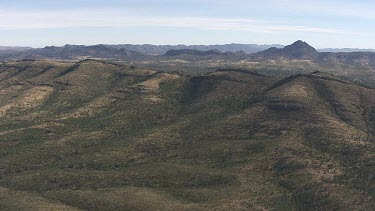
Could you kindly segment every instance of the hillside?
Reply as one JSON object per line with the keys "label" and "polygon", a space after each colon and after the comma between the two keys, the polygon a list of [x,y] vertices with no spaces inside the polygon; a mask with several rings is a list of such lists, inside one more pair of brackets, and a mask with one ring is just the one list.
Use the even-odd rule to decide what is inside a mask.
{"label": "hillside", "polygon": [[99,210],[281,210],[330,210],[334,209],[371,210],[375,205],[375,186],[373,179],[375,156],[374,136],[375,132],[375,90],[364,87],[350,81],[320,72],[295,75],[282,80],[255,72],[239,69],[224,69],[198,76],[189,76],[92,60],[85,60],[77,63],[44,61],[31,61],[9,62],[0,65],[0,175],[0,209]]}

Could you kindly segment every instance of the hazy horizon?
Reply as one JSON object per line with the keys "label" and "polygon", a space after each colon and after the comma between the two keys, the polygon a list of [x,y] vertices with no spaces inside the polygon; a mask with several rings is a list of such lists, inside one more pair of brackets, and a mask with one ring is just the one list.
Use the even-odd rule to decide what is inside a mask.
{"label": "hazy horizon", "polygon": [[235,43],[264,44],[276,44],[287,45],[297,40],[304,40],[318,49],[327,48],[352,48],[371,49],[375,48],[374,39],[375,32],[373,21],[375,17],[372,11],[375,6],[374,2],[367,0],[359,2],[350,0],[340,1],[336,0],[326,1],[266,0],[260,4],[255,1],[236,0],[232,1],[218,0],[163,0],[156,2],[149,0],[129,0],[125,1],[113,0],[104,1],[70,0],[60,2],[56,1],[36,0],[31,2],[26,0],[16,0],[12,1],[1,1],[0,18],[0,46],[28,46],[32,47],[61,46],[68,44],[94,45],[99,43],[114,44],[130,43],[135,44],[174,45],[180,44],[191,45],[205,45]]}
{"label": "hazy horizon", "polygon": [[[232,45],[230,44],[239,45],[248,45],[269,46],[275,46],[279,45],[282,46],[286,46],[291,44],[293,43],[285,44],[280,44],[276,43],[272,44],[267,44],[247,43],[233,43],[213,44],[162,44],[142,43],[139,44],[135,43],[115,43],[111,44],[101,43],[85,45],[81,44],[74,44],[66,43],[68,44],[59,45],[39,46],[31,47],[33,46],[18,46],[14,45],[10,46],[0,46],[0,47],[11,48],[39,48],[52,47],[50,46],[57,47],[63,47],[67,45],[87,46],[100,45],[144,45],[165,46],[204,46],[225,45]],[[329,49],[336,50],[362,50],[360,51],[367,50],[371,50],[371,51],[375,50],[375,49],[371,48],[350,48],[346,47],[338,48],[333,48],[328,47],[324,48],[315,48],[318,50],[331,50]]]}

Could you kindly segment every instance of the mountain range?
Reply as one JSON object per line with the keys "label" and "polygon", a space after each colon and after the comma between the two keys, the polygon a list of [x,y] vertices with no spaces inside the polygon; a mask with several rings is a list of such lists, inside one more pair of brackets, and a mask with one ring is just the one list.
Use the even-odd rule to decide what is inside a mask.
{"label": "mountain range", "polygon": [[217,50],[211,50],[205,51],[190,49],[183,49],[179,50],[169,50],[163,55],[166,56],[171,56],[169,57],[185,55],[200,56],[206,56],[219,55],[223,55],[223,53],[221,51]]}
{"label": "mountain range", "polygon": [[[181,56],[198,57],[196,59],[204,59],[205,56],[217,56],[221,59],[239,59],[256,60],[261,59],[265,60],[276,59],[281,59],[312,60],[316,62],[338,62],[342,63],[375,66],[375,52],[343,52],[339,53],[325,52],[321,53],[305,42],[298,41],[290,45],[283,47],[272,47],[261,51],[261,49],[269,46],[243,45],[237,45],[235,44],[218,46],[163,46],[141,45],[114,45],[116,46],[104,45],[85,46],[81,45],[68,45],[61,47],[56,47],[52,46],[39,49],[4,47],[0,49],[0,60],[44,59],[72,60],[76,60],[88,58],[113,59],[118,60],[130,60],[149,59],[147,60],[159,59],[163,57],[172,57]],[[166,52],[161,55],[150,55],[150,52],[141,49],[141,47],[148,49],[165,49],[157,53]],[[244,49],[244,46],[258,48],[248,55],[249,49]],[[227,52],[219,51],[225,49]],[[214,47],[218,48],[212,49]]]}
{"label": "mountain range", "polygon": [[255,53],[249,54],[242,52],[228,52],[224,53],[217,50],[206,51],[190,50],[171,50],[162,56],[171,57],[179,57],[185,59],[194,59],[192,60],[201,59],[216,59],[239,60],[255,61],[274,60],[309,60],[315,63],[334,64],[338,63],[352,65],[366,66],[375,67],[375,52],[343,52],[339,53],[327,52],[319,52],[307,43],[300,40],[292,44],[281,48],[272,47],[266,50]]}
{"label": "mountain range", "polygon": [[237,44],[231,43],[233,44],[215,45],[133,45],[129,44],[125,45],[109,45],[110,47],[114,47],[118,49],[125,48],[130,50],[135,51],[148,55],[161,55],[165,53],[170,50],[182,50],[186,49],[191,50],[207,51],[214,50],[218,50],[222,52],[233,52],[242,51],[246,53],[253,53],[261,51],[273,47],[277,47],[281,48],[285,46],[277,44],[269,45],[244,44]]}
{"label": "mountain range", "polygon": [[[122,49],[126,49],[129,51],[138,52],[142,54],[149,55],[162,55],[166,53],[170,50],[194,50],[203,51],[218,50],[222,52],[243,52],[247,54],[255,53],[266,50],[270,48],[281,48],[286,47],[278,44],[268,45],[246,44],[239,44],[231,43],[233,44],[215,45],[152,45],[148,44],[138,45],[131,44],[117,45],[96,45],[99,46],[105,46],[109,48],[113,48],[118,50]],[[18,47],[4,46],[0,46],[0,54],[7,54],[12,53],[23,52],[33,50],[42,50],[28,47]],[[328,48],[324,49],[319,49],[316,51],[323,52],[335,52],[333,53],[342,52],[375,52],[375,50],[371,49],[365,49],[345,48],[341,49],[337,48]],[[95,46],[71,45],[66,45],[66,47],[72,47],[72,46],[84,48],[84,47],[95,48]],[[57,48],[59,47],[49,46],[51,47],[45,47],[48,49]],[[30,51],[26,56],[31,54]]]}
{"label": "mountain range", "polygon": [[88,57],[92,57],[106,59],[137,58],[143,57],[143,54],[125,49],[124,48],[118,49],[110,47],[103,45],[87,46],[79,45],[66,45],[63,47],[56,47],[52,46],[39,49],[23,50],[18,50],[17,52],[8,54],[3,54],[4,59],[20,59],[18,60],[26,59],[54,59],[65,60],[84,59]]}

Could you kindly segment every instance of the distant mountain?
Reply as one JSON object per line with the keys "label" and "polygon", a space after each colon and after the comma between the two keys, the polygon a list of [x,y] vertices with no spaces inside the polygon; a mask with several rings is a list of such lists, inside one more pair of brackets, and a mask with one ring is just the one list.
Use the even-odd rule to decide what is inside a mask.
{"label": "distant mountain", "polygon": [[[250,61],[283,59],[288,60],[310,60],[317,63],[328,64],[343,63],[341,64],[368,66],[375,67],[375,52],[365,52],[361,51],[357,52],[320,52],[304,41],[299,40],[292,44],[282,48],[272,47],[256,53],[249,54],[250,50],[260,49],[266,46],[233,44],[204,46],[204,45],[187,46],[183,45],[173,46],[163,45],[165,46],[147,45],[102,45],[104,44],[90,46],[80,45],[67,45],[60,47],[51,46],[43,48],[36,48],[36,49],[20,47],[0,47],[0,61],[10,61],[28,59],[44,59],[67,60],[82,60],[91,58],[134,61],[168,59],[168,57],[177,57],[188,61],[209,60],[218,60],[235,61],[246,60]],[[159,55],[160,51],[165,53]],[[155,53],[155,55],[148,55],[151,53]]]}
{"label": "distant mountain", "polygon": [[314,48],[307,43],[300,40],[294,43],[283,48],[272,48],[256,53],[250,55],[250,60],[271,60],[275,59],[298,60],[311,60],[317,63],[328,64],[342,63],[343,64],[353,65],[368,66],[375,67],[375,52],[319,52]]}
{"label": "distant mountain", "polygon": [[215,45],[151,45],[147,44],[143,45],[134,45],[130,44],[120,45],[106,45],[117,49],[124,48],[129,50],[136,51],[144,54],[153,55],[161,55],[165,54],[168,50],[175,50],[190,49],[204,51],[214,50],[218,50],[222,52],[235,52],[242,51],[248,54],[250,53],[254,53],[265,50],[272,47],[276,47],[280,48],[285,47],[279,44],[267,45],[245,44],[237,44],[231,43],[233,44]]}
{"label": "distant mountain", "polygon": [[332,53],[347,52],[375,52],[375,49],[367,49],[351,48],[326,48],[322,49],[316,49],[320,52],[332,52]]}
{"label": "distant mountain", "polygon": [[319,56],[319,62],[322,63],[340,63],[353,65],[370,66],[375,67],[375,53],[373,52],[352,52],[344,53],[346,52],[342,53],[320,53]]}
{"label": "distant mountain", "polygon": [[5,46],[0,46],[0,52],[9,51],[21,51],[30,50],[33,48],[29,47],[21,47]]}
{"label": "distant mountain", "polygon": [[137,58],[142,58],[143,54],[133,51],[122,48],[118,49],[103,45],[86,46],[82,45],[66,45],[62,47],[49,46],[44,48],[38,49],[34,49],[13,54],[3,56],[4,58],[9,60],[24,59],[54,59],[69,60],[73,59],[94,58],[107,58],[114,59]]}
{"label": "distant mountain", "polygon": [[15,53],[27,51],[27,50],[31,50],[33,48],[27,47],[21,47],[5,46],[0,46],[0,56],[2,55]]}
{"label": "distant mountain", "polygon": [[220,55],[224,54],[220,51],[218,50],[213,50],[203,51],[192,49],[183,49],[179,50],[170,50],[165,53],[164,56],[179,56],[183,55],[200,56],[208,56],[216,55]]}
{"label": "distant mountain", "polygon": [[261,52],[255,53],[250,55],[250,60],[271,60],[276,59],[299,60],[311,60],[317,63],[329,64],[340,63],[344,64],[355,65],[368,66],[375,67],[375,52],[367,51],[350,52],[350,48],[345,50],[349,52],[319,52],[314,48],[307,43],[300,40],[294,43],[283,48],[275,48],[273,47]]}
{"label": "distant mountain", "polygon": [[252,57],[256,58],[265,59],[305,59],[314,60],[319,57],[318,56],[319,54],[317,50],[305,42],[304,42],[300,40],[294,43],[283,48],[277,48],[273,47],[264,51],[259,52],[252,55]]}

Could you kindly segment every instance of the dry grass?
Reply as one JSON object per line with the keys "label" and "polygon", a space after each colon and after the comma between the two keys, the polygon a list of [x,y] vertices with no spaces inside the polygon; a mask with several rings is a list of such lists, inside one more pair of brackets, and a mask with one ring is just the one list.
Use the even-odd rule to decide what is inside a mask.
{"label": "dry grass", "polygon": [[53,88],[48,86],[38,86],[26,91],[21,95],[17,98],[9,103],[0,107],[0,117],[4,116],[8,113],[18,111],[24,111],[35,108],[41,105],[48,97],[53,91]]}
{"label": "dry grass", "polygon": [[19,210],[28,210],[49,211],[53,210],[58,211],[70,211],[81,210],[74,207],[66,205],[56,201],[50,200],[46,198],[39,196],[35,194],[22,191],[16,191],[10,190],[6,188],[0,188],[0,209],[4,211]]}
{"label": "dry grass", "polygon": [[153,78],[141,83],[134,85],[136,87],[142,88],[150,91],[154,91],[159,89],[161,83],[166,81],[171,80],[179,79],[180,77],[181,76],[170,74],[164,73],[160,73],[162,74],[159,74],[154,77]]}

